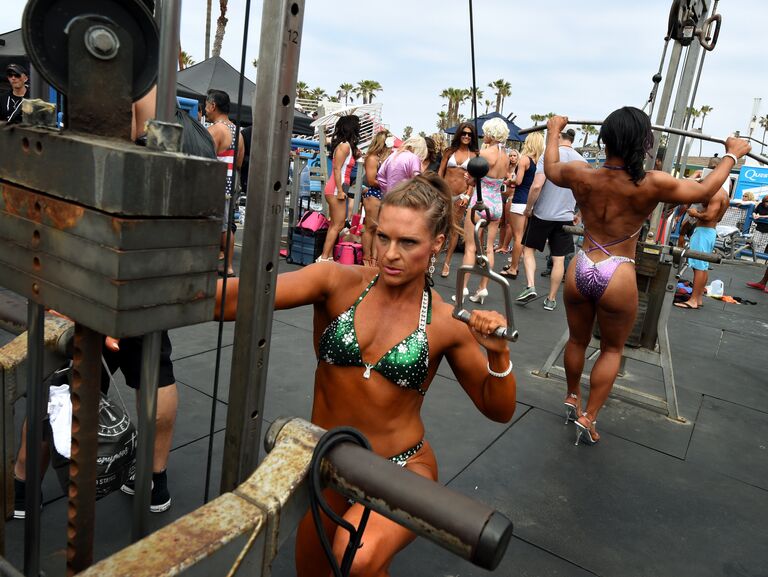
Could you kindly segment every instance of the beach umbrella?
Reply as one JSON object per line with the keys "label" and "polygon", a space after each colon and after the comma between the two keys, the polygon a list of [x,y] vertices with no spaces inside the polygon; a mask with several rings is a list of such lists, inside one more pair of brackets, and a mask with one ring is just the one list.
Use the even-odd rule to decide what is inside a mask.
{"label": "beach umbrella", "polygon": [[[354,115],[359,116],[362,120],[368,118],[374,119],[381,116],[382,103],[378,102],[377,103],[353,105],[340,108],[315,120],[311,124],[312,127],[335,125],[339,118],[345,116]],[[332,103],[323,103],[327,107]]]}

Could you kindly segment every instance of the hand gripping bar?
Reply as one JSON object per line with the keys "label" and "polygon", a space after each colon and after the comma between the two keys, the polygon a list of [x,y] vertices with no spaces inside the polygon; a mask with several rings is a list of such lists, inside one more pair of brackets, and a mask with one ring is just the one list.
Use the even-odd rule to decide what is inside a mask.
{"label": "hand gripping bar", "polygon": [[[665,132],[686,137],[712,142],[725,145],[725,139],[710,136],[705,134],[677,128],[658,125],[652,125],[652,131]],[[567,125],[594,125],[599,126],[603,124],[602,120],[598,121],[594,120],[569,120]],[[523,135],[533,132],[546,130],[546,124],[520,129],[519,134]],[[763,156],[753,152],[751,152],[746,155],[763,164],[768,164],[768,157]]]}

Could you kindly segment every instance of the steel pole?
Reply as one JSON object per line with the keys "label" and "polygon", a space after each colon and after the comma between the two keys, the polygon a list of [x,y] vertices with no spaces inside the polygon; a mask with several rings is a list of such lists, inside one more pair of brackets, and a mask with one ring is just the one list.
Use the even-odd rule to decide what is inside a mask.
{"label": "steel pole", "polygon": [[44,347],[44,307],[30,300],[28,306],[27,336],[28,340],[27,387],[27,430],[26,445],[27,449],[25,474],[26,491],[24,535],[24,570],[26,577],[38,577],[40,570],[40,548],[41,526],[40,520],[41,498],[41,451],[44,415],[47,398],[43,384],[42,371]]}
{"label": "steel pole", "polygon": [[[677,42],[673,40],[673,46],[668,65],[663,89],[656,116],[656,125],[665,125],[667,117],[673,89],[676,81],[682,53],[682,46]],[[660,143],[660,135],[657,131],[654,135],[654,145],[651,157],[648,159],[646,167],[651,170],[654,166]]]}
{"label": "steel pole", "polygon": [[160,5],[157,11],[160,31],[159,46],[159,60],[155,119],[165,122],[175,122],[177,71],[180,42],[181,0],[160,0]]}
{"label": "steel pole", "polygon": [[149,533],[149,512],[150,507],[157,407],[157,396],[160,360],[161,332],[155,332],[143,335],[138,414],[138,437],[136,459],[135,488],[133,507],[132,539],[133,543]]}
{"label": "steel pole", "polygon": [[253,126],[251,150],[259,150],[250,163],[247,205],[249,214],[243,237],[240,287],[234,340],[221,487],[222,492],[231,491],[254,471],[258,463],[260,438],[263,419],[275,291],[286,190],[290,143],[305,3],[301,0],[265,0],[263,5],[259,57],[259,72],[253,100]]}

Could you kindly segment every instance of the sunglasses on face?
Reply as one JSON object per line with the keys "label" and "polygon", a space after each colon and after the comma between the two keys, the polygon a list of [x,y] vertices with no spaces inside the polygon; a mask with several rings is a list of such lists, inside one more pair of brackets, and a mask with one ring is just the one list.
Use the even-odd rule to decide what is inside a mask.
{"label": "sunglasses on face", "polygon": [[472,135],[472,133],[470,132],[462,132],[461,135],[463,137],[471,137]]}
{"label": "sunglasses on face", "polygon": [[13,72],[9,72],[5,75],[9,78],[21,78],[21,76],[19,73]]}

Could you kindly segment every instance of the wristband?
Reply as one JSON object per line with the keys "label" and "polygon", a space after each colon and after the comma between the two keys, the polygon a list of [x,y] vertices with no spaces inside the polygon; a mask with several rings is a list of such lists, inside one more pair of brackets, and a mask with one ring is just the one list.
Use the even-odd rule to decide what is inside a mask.
{"label": "wristband", "polygon": [[738,162],[738,159],[734,154],[730,153],[726,153],[724,156],[725,157],[729,157],[733,159],[735,166]]}
{"label": "wristband", "polygon": [[508,376],[512,372],[513,368],[513,364],[510,358],[510,362],[508,368],[504,372],[500,373],[494,372],[490,367],[490,363],[487,364],[487,368],[489,375],[498,378],[504,378]]}
{"label": "wristband", "polygon": [[461,198],[463,200],[469,200],[470,198],[471,197],[467,194],[465,193],[460,195],[459,194],[459,198]]}

